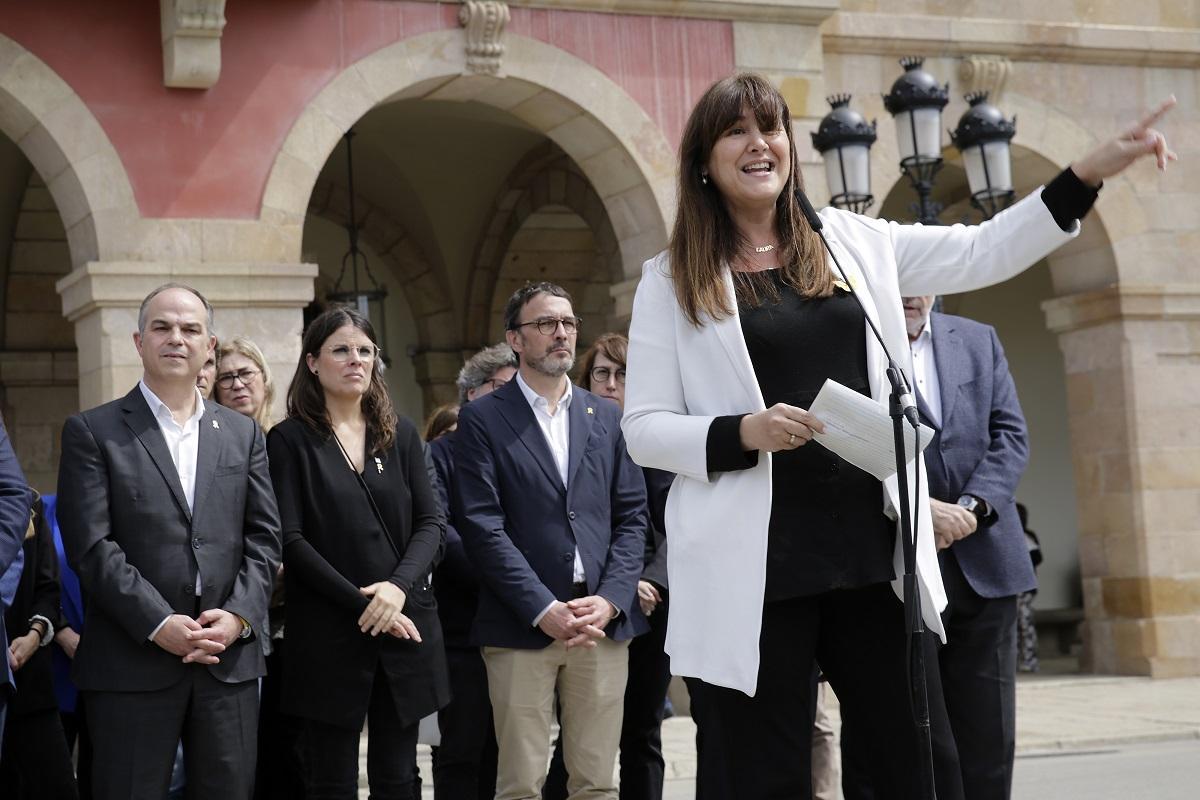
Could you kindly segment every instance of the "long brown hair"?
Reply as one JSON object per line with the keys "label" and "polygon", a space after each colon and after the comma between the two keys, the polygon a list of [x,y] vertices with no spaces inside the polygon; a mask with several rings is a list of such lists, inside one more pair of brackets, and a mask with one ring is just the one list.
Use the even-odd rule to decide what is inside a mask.
{"label": "long brown hair", "polygon": [[783,129],[787,133],[791,167],[786,186],[777,200],[775,211],[781,277],[804,298],[826,296],[833,292],[833,276],[827,265],[817,236],[806,224],[794,195],[797,188],[803,188],[788,107],[781,94],[765,77],[751,73],[742,73],[717,81],[699,99],[686,124],[680,148],[678,211],[669,244],[670,266],[677,299],[689,321],[698,326],[708,319],[720,319],[733,315],[725,289],[724,274],[740,251],[747,245],[739,233],[714,182],[703,183],[701,177],[717,139],[749,109],[762,131]]}
{"label": "long brown hair", "polygon": [[[337,306],[329,309],[311,322],[304,333],[300,358],[287,394],[287,413],[328,437],[333,434],[325,403],[324,391],[318,378],[308,367],[306,357],[310,355],[317,359],[326,341],[340,328],[350,325],[362,332],[378,347],[378,342],[372,324],[354,308]],[[396,417],[383,377],[383,363],[378,354],[372,366],[370,382],[361,404],[367,427],[367,444],[370,454],[381,453],[391,448],[395,438]]]}

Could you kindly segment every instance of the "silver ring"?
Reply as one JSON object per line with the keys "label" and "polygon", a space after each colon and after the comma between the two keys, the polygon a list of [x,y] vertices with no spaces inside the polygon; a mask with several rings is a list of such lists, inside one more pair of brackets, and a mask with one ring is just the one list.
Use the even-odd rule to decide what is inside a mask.
{"label": "silver ring", "polygon": [[789,435],[788,445],[794,445],[796,440],[796,435],[793,433]]}

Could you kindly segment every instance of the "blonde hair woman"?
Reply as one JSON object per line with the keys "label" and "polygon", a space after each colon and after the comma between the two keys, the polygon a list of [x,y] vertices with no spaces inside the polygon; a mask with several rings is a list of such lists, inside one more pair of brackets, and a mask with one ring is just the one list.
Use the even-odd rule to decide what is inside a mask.
{"label": "blonde hair woman", "polygon": [[271,414],[275,393],[275,389],[270,369],[260,348],[252,341],[243,337],[237,337],[219,347],[217,361],[219,369],[215,383],[216,398],[219,403],[255,420],[265,433],[273,424]]}

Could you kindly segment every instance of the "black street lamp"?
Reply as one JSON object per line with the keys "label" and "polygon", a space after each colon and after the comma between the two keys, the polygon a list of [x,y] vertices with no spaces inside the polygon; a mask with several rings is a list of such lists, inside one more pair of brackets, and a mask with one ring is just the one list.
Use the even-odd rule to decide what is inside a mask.
{"label": "black street lamp", "polygon": [[830,205],[863,214],[874,202],[870,187],[869,151],[876,138],[876,121],[868,124],[861,114],[849,108],[850,94],[841,94],[827,97],[832,109],[822,120],[817,131],[811,134],[813,146],[822,155],[831,196]]}
{"label": "black street lamp", "polygon": [[970,107],[961,118],[956,129],[950,135],[953,143],[962,154],[971,193],[971,204],[989,219],[1012,203],[1014,196],[1012,181],[1010,143],[1015,134],[1015,118],[1007,121],[999,109],[987,102],[988,92],[970,93],[964,97]]}
{"label": "black street lamp", "polygon": [[899,61],[905,71],[896,81],[888,94],[883,97],[884,106],[895,119],[902,168],[918,196],[918,203],[913,206],[918,222],[926,224],[939,224],[938,217],[941,205],[930,200],[934,177],[942,166],[941,148],[942,110],[949,101],[949,84],[939,85],[934,77],[922,69],[924,59],[920,57],[905,57]]}
{"label": "black street lamp", "polygon": [[[384,302],[388,293],[386,287],[379,283],[372,274],[366,255],[358,248],[359,231],[355,205],[354,173],[352,155],[352,140],[356,133],[352,128],[344,134],[346,144],[349,217],[346,227],[349,243],[348,249],[342,260],[342,266],[333,288],[326,296],[328,302],[352,306],[361,314],[372,322],[381,343],[386,343],[386,318]],[[366,281],[360,287],[359,276],[359,266],[360,260]],[[346,275],[348,263],[350,271],[348,286],[343,289],[342,282]],[[382,356],[386,364],[391,364],[386,352]]]}

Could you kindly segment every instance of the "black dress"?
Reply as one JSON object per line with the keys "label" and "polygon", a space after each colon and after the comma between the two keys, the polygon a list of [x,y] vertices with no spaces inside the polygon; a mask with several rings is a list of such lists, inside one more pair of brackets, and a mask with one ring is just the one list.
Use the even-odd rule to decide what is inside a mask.
{"label": "black dress", "polygon": [[[410,422],[398,419],[394,445],[377,456],[367,453],[361,483],[344,458],[336,438],[291,417],[272,428],[268,438],[270,468],[281,515],[288,619],[284,648],[288,665],[283,686],[283,710],[302,718],[357,730],[364,724],[377,671],[385,676],[401,724],[410,725],[445,705],[450,697],[442,635],[429,576],[443,539],[444,521],[428,479],[418,433]],[[360,632],[356,621],[369,603],[358,588],[383,580],[390,580],[407,594],[404,610],[422,636],[421,644],[384,634],[374,637]]]}

